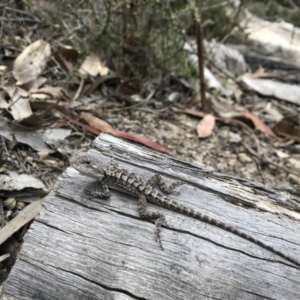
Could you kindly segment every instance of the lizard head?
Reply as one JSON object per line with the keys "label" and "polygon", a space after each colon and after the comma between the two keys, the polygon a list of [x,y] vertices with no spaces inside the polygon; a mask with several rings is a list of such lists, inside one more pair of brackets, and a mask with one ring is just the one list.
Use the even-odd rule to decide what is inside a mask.
{"label": "lizard head", "polygon": [[104,179],[106,174],[105,175],[105,171],[101,165],[102,164],[92,157],[87,155],[78,154],[75,157],[72,161],[72,166],[78,171],[84,175],[94,178],[100,181]]}

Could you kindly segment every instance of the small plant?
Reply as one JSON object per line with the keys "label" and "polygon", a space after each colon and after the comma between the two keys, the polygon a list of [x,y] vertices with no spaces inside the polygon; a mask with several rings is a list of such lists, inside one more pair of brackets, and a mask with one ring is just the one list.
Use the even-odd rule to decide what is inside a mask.
{"label": "small plant", "polygon": [[[53,46],[62,44],[71,46],[77,49],[83,57],[92,52],[97,53],[107,64],[113,70],[127,76],[141,78],[159,74],[171,72],[186,76],[191,76],[195,73],[187,61],[187,56],[183,49],[187,34],[194,33],[195,18],[205,24],[205,36],[221,39],[232,30],[232,19],[226,15],[226,7],[217,5],[221,0],[207,1],[188,0],[188,1],[177,0],[171,1],[145,0],[114,0],[81,1],[69,0],[47,2],[30,0],[24,0],[31,11],[47,24],[48,28],[43,28],[43,34],[48,32]],[[200,2],[202,2],[203,12],[200,16]]]}

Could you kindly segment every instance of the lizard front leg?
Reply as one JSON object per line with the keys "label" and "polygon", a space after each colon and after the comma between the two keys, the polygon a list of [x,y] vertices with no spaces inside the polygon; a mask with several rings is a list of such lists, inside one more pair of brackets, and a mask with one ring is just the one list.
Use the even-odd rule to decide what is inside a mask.
{"label": "lizard front leg", "polygon": [[157,185],[158,183],[159,188],[165,193],[169,194],[173,192],[177,195],[180,193],[177,191],[174,192],[174,188],[179,185],[182,184],[182,181],[178,180],[173,181],[173,182],[168,185],[165,182],[159,174],[156,174],[151,177],[151,178],[147,180],[146,184],[152,186],[150,187],[154,187],[156,183]]}
{"label": "lizard front leg", "polygon": [[138,202],[138,207],[139,213],[141,218],[146,219],[157,219],[155,223],[155,241],[158,242],[159,242],[161,249],[164,250],[163,246],[162,246],[160,234],[161,229],[161,225],[164,223],[166,223],[165,218],[165,217],[163,214],[156,211],[147,211],[147,200],[145,195],[139,195]]}
{"label": "lizard front leg", "polygon": [[93,198],[97,197],[103,199],[108,199],[110,196],[109,186],[107,182],[105,181],[101,182],[100,184],[102,188],[102,191],[100,191],[97,189],[92,188],[94,189],[88,188],[90,189],[85,189],[85,193],[90,197]]}

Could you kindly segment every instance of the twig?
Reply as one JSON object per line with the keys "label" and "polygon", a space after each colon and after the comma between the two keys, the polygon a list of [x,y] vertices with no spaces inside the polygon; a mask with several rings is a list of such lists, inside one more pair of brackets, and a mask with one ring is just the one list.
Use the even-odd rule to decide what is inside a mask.
{"label": "twig", "polygon": [[0,8],[5,7],[6,9],[6,7],[14,2],[15,1],[11,0],[10,2],[3,4],[0,5]]}
{"label": "twig", "polygon": [[253,159],[260,174],[261,175],[263,184],[265,185],[265,180],[263,175],[261,171],[260,164],[259,166],[258,162],[256,158],[252,156],[252,160]]}
{"label": "twig", "polygon": [[21,14],[26,15],[33,18],[34,19],[38,22],[42,22],[41,21],[38,17],[31,13],[30,12],[18,9],[9,7],[5,7],[5,10],[15,12]]}
{"label": "twig", "polygon": [[15,4],[18,9],[22,11],[25,11],[26,10],[25,3],[24,4],[23,0],[15,0]]}
{"label": "twig", "polygon": [[[201,101],[202,111],[206,112],[206,103],[205,88],[204,69],[204,65],[203,44],[203,34],[201,25],[200,20],[197,19],[199,18],[194,17],[196,30],[197,45],[198,57],[198,61],[199,75],[200,85]],[[198,0],[199,15],[200,17],[200,14],[201,0]]]}
{"label": "twig", "polygon": [[3,201],[1,201],[0,206],[0,212],[1,222],[0,226],[2,226],[0,228],[3,228],[5,224],[4,223],[5,218],[4,217],[3,205]]}
{"label": "twig", "polygon": [[288,168],[283,167],[277,164],[272,162],[265,158],[261,156],[260,156],[250,148],[244,144],[243,145],[249,152],[251,154],[259,159],[262,163],[271,165],[286,172],[287,173],[293,174],[299,177],[300,177],[300,173],[299,173]]}
{"label": "twig", "polygon": [[299,7],[291,0],[287,0],[288,4],[289,3],[293,10],[299,10]]}
{"label": "twig", "polygon": [[35,19],[23,18],[10,18],[0,17],[0,21],[11,22],[22,22],[37,23],[41,23],[41,21]]}
{"label": "twig", "polygon": [[257,152],[259,153],[261,152],[258,138],[257,137],[254,132],[249,126],[242,122],[238,120],[227,118],[220,117],[216,117],[216,120],[222,121],[224,122],[235,123],[245,128],[249,131],[255,142],[257,148]]}
{"label": "twig", "polygon": [[72,99],[71,102],[72,103],[76,101],[80,95],[82,91],[84,84],[84,76],[82,75],[80,75],[80,84],[78,89],[76,93]]}
{"label": "twig", "polygon": [[234,3],[235,1],[236,0],[228,1],[228,0],[217,4],[213,4],[208,6],[203,7],[202,10],[203,11],[209,10],[221,7],[227,6],[231,3]]}
{"label": "twig", "polygon": [[154,90],[150,92],[148,96],[145,100],[140,102],[127,107],[113,109],[109,111],[112,112],[126,110],[138,107],[139,106],[144,105],[149,102],[152,98],[156,91],[157,90]]}

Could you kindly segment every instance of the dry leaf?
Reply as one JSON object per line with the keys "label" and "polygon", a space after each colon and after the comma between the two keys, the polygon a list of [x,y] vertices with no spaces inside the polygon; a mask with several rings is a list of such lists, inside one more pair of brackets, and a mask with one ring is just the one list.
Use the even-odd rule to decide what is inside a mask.
{"label": "dry leaf", "polygon": [[286,22],[275,22],[264,20],[249,13],[247,17],[246,14],[239,24],[244,28],[243,30],[247,37],[247,41],[261,49],[269,49],[265,52],[276,53],[276,49],[280,49],[280,56],[292,58],[293,63],[298,64],[299,62],[300,49],[299,48],[299,39],[298,28],[291,24]]}
{"label": "dry leaf", "polygon": [[48,153],[50,152],[41,151],[40,150],[37,154],[39,158],[39,159],[44,160],[48,158],[50,154]]}
{"label": "dry leaf", "polygon": [[31,107],[29,101],[29,96],[28,92],[18,87],[7,85],[5,85],[1,88],[8,94],[2,93],[0,95],[0,108],[5,108],[12,115],[15,120],[21,120],[30,116],[32,113]]}
{"label": "dry leaf", "polygon": [[40,76],[42,77],[39,77],[33,80],[27,82],[23,84],[17,85],[21,88],[27,91],[31,89],[37,89],[41,86],[47,82],[47,78]]}
{"label": "dry leaf", "polygon": [[79,57],[79,54],[77,50],[70,47],[65,47],[67,48],[61,48],[56,51],[53,55],[53,59],[58,63],[63,70],[67,72],[71,72],[73,69]]}
{"label": "dry leaf", "polygon": [[68,95],[66,91],[61,87],[46,86],[40,89],[32,89],[29,91],[31,95],[31,98],[37,99],[39,100],[54,99],[68,98]]}
{"label": "dry leaf", "polygon": [[14,63],[13,69],[13,73],[14,77],[18,80],[17,84],[19,85],[35,79],[40,75],[45,68],[48,60],[51,55],[51,48],[49,43],[43,40],[38,40],[23,50],[23,51],[16,59]]}
{"label": "dry leaf", "polygon": [[247,74],[241,77],[241,81],[246,85],[248,89],[252,90],[261,95],[278,99],[289,102],[294,103],[298,105],[300,104],[300,89],[299,85],[285,83],[274,80],[267,79],[252,78]]}
{"label": "dry leaf", "polygon": [[272,118],[274,120],[278,122],[284,118],[284,116],[282,114],[277,108],[273,107],[271,102],[267,103],[267,104],[264,109]]}
{"label": "dry leaf", "polygon": [[276,149],[274,149],[274,151],[278,158],[282,159],[286,159],[286,158],[290,157],[290,155],[283,151]]}
{"label": "dry leaf", "polygon": [[22,98],[18,93],[18,89],[15,94],[13,100],[14,104],[11,107],[11,108],[10,112],[15,120],[21,120],[27,118],[32,115],[32,112],[31,107],[29,102],[29,98]]}
{"label": "dry leaf", "polygon": [[208,114],[204,116],[204,117],[198,124],[196,130],[197,130],[197,134],[199,138],[205,138],[211,135],[213,130],[215,126],[215,118],[212,114]]}
{"label": "dry leaf", "polygon": [[296,175],[292,174],[288,174],[288,179],[293,183],[300,185],[300,177]]}
{"label": "dry leaf", "polygon": [[12,123],[10,126],[12,132],[16,142],[23,144],[25,144],[29,146],[37,151],[47,151],[51,153],[55,153],[53,152],[57,151],[49,147],[48,146],[43,140],[43,135],[34,128],[30,128],[16,123]]}
{"label": "dry leaf", "polygon": [[99,78],[95,79],[95,81],[89,85],[85,91],[83,92],[84,96],[87,96],[91,94],[101,85],[108,81],[119,80],[123,79],[123,77],[115,75],[106,75],[108,76],[103,76]]}
{"label": "dry leaf", "polygon": [[6,162],[6,160],[4,160],[3,155],[3,149],[4,148],[0,147],[0,174],[2,170],[3,165],[4,166]]}
{"label": "dry leaf", "polygon": [[42,206],[44,200],[38,200],[40,201],[35,201],[31,203],[23,210],[13,219],[7,224],[4,227],[0,229],[0,244],[1,244],[8,239],[11,235],[17,231],[27,223],[36,217]]}
{"label": "dry leaf", "polygon": [[172,107],[172,109],[174,112],[185,113],[189,115],[195,116],[203,118],[205,117],[205,113],[203,112],[195,111],[191,109],[180,109],[176,107]]}
{"label": "dry leaf", "polygon": [[109,72],[110,71],[109,68],[107,68],[104,64],[100,62],[98,66],[98,70],[100,75],[103,76],[107,75]]}
{"label": "dry leaf", "polygon": [[299,125],[287,119],[282,119],[275,125],[273,129],[275,133],[279,136],[289,137],[290,138],[298,140],[300,137],[300,130]]}
{"label": "dry leaf", "polygon": [[241,114],[252,121],[256,129],[258,129],[263,132],[267,134],[272,137],[276,137],[276,136],[272,130],[256,116],[253,114],[247,111],[245,111]]}
{"label": "dry leaf", "polygon": [[295,169],[300,172],[300,160],[297,158],[289,158],[288,161],[291,166]]}
{"label": "dry leaf", "polygon": [[83,119],[90,125],[94,128],[99,130],[102,132],[110,133],[116,135],[117,135],[115,129],[109,124],[105,121],[98,118],[89,113],[81,113],[81,118]]}
{"label": "dry leaf", "polygon": [[80,117],[87,121],[91,125],[87,125],[72,119],[66,115],[65,116],[62,112],[58,112],[63,116],[70,122],[74,123],[88,131],[98,136],[102,131],[111,133],[119,137],[138,142],[151,148],[164,153],[167,153],[175,157],[177,156],[165,147],[159,144],[152,141],[143,135],[135,134],[127,133],[129,132],[118,131],[114,129],[106,122],[88,113],[82,113]]}
{"label": "dry leaf", "polygon": [[4,75],[7,70],[7,66],[3,65],[0,65],[0,75]]}
{"label": "dry leaf", "polygon": [[5,255],[1,255],[0,258],[0,263],[7,259],[10,255],[11,254],[3,254]]}
{"label": "dry leaf", "polygon": [[25,174],[18,174],[17,172],[13,171],[7,171],[7,173],[5,174],[1,174],[0,177],[0,185],[2,189],[6,191],[21,190],[25,188],[30,188],[41,189],[45,191],[47,191],[47,190],[44,184],[40,179],[36,178],[33,176]]}
{"label": "dry leaf", "polygon": [[90,54],[92,55],[87,56],[81,66],[79,70],[79,73],[84,76],[89,75],[90,75],[94,77],[98,75],[99,74],[102,76],[104,76],[108,74],[109,73],[109,69],[101,62],[99,57],[95,54]]}
{"label": "dry leaf", "polygon": [[170,151],[170,150],[163,146],[151,140],[145,136],[140,134],[135,134],[122,131],[117,131],[117,136],[125,139],[137,142],[155,150],[164,153],[166,153],[172,156],[176,157],[176,155]]}

